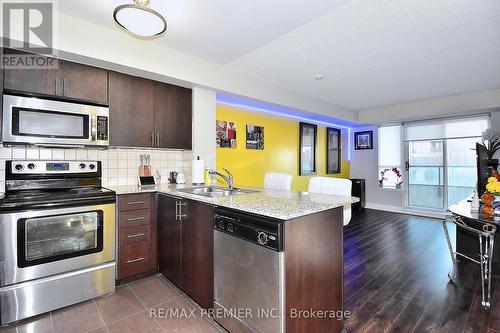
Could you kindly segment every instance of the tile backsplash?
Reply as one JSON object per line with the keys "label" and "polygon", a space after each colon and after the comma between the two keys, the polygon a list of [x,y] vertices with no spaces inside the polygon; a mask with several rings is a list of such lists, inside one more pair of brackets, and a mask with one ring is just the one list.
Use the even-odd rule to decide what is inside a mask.
{"label": "tile backsplash", "polygon": [[188,183],[191,179],[191,168],[193,156],[192,151],[162,150],[134,149],[128,149],[110,148],[105,150],[101,150],[89,148],[67,149],[55,149],[32,147],[0,147],[0,192],[4,192],[5,182],[5,160],[55,160],[59,161],[72,160],[97,160],[102,162],[102,178],[103,186],[132,185],[137,185],[138,168],[140,163],[139,155],[148,153],[151,157],[151,167],[153,175],[158,169],[160,173],[162,183],[167,183],[170,171],[184,172]]}

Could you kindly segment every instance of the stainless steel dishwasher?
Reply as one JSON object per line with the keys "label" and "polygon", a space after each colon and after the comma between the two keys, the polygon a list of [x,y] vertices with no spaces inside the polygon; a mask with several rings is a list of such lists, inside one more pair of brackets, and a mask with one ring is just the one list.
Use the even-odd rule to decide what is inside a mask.
{"label": "stainless steel dishwasher", "polygon": [[215,317],[218,322],[231,333],[246,333],[250,332],[269,333],[280,333],[285,332],[284,307],[284,261],[282,235],[283,226],[281,221],[263,218],[253,215],[242,214],[234,211],[216,208],[214,222],[214,281]]}

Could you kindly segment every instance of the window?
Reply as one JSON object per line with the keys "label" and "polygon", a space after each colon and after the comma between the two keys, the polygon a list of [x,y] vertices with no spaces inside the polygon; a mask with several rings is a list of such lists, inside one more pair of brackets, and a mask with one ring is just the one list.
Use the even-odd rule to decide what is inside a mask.
{"label": "window", "polygon": [[401,187],[403,180],[401,168],[401,145],[402,141],[401,136],[401,125],[394,125],[390,126],[379,127],[378,132],[378,157],[379,179],[379,187],[396,188]]}
{"label": "window", "polygon": [[490,120],[488,115],[459,118],[454,118],[411,122],[404,124],[404,142],[407,149],[407,161],[408,177],[405,188],[407,192],[406,200],[408,207],[417,208],[444,210],[450,205],[469,197],[476,188],[477,181],[476,156],[475,147],[477,142],[481,141],[482,132],[489,127]]}

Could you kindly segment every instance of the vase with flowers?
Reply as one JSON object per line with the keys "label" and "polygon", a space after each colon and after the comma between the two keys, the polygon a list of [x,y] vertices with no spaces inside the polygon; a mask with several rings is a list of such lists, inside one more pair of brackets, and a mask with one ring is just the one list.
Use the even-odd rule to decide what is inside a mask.
{"label": "vase with flowers", "polygon": [[494,171],[491,177],[488,178],[488,183],[486,187],[487,192],[482,196],[482,200],[484,204],[483,208],[480,210],[486,215],[491,215],[492,212],[496,216],[500,216],[500,174],[496,171]]}
{"label": "vase with flowers", "polygon": [[490,128],[483,132],[481,145],[482,145],[486,148],[488,160],[488,165],[494,170],[496,170],[499,162],[498,159],[494,159],[495,154],[500,148],[500,134],[496,131]]}

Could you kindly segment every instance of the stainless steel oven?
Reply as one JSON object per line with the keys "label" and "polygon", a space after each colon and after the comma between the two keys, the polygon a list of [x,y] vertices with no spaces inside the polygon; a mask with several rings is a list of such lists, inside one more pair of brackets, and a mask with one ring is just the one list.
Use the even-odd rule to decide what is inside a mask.
{"label": "stainless steel oven", "polygon": [[6,144],[27,144],[45,146],[109,146],[109,111],[108,107],[58,101],[39,98],[10,95],[4,95],[3,102],[3,122],[2,141]]}
{"label": "stainless steel oven", "polygon": [[0,270],[0,286],[9,285],[77,269],[88,266],[97,265],[115,260],[114,242],[115,238],[115,203],[87,206],[71,207],[0,214],[0,261],[4,268]]}
{"label": "stainless steel oven", "polygon": [[33,316],[113,292],[115,287],[115,192],[101,186],[101,163],[97,161],[76,161],[78,168],[69,162],[37,161],[6,161],[6,192],[0,199],[0,325],[6,325]]}
{"label": "stainless steel oven", "polygon": [[115,203],[107,204],[42,210],[14,213],[0,214],[0,294],[1,324],[11,323],[28,317],[69,305],[104,294],[114,292],[115,268]]}

